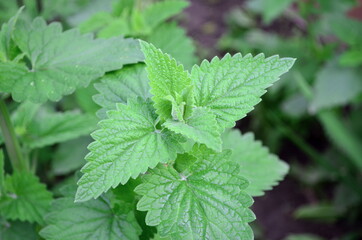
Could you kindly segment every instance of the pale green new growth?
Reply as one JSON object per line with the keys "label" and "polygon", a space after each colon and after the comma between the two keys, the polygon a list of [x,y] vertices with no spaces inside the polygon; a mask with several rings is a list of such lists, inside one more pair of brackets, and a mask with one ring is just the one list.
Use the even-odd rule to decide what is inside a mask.
{"label": "pale green new growth", "polygon": [[145,54],[145,60],[147,67],[148,76],[150,80],[151,90],[156,111],[165,122],[164,126],[173,131],[194,140],[199,143],[203,143],[216,151],[221,151],[221,147],[220,132],[214,114],[206,108],[195,108],[193,105],[193,86],[190,78],[188,72],[183,69],[182,65],[178,65],[175,59],[170,58],[170,56],[164,53],[151,44],[141,42],[141,47]]}
{"label": "pale green new growth", "polygon": [[14,220],[18,219],[22,221],[36,222],[42,224],[44,223],[43,218],[44,214],[48,211],[50,204],[52,200],[52,194],[46,190],[46,186],[40,183],[38,178],[31,173],[27,172],[19,172],[15,171],[12,176],[6,175],[4,185],[4,190],[5,194],[0,198],[0,211],[1,215],[8,219]]}
{"label": "pale green new growth", "polygon": [[218,125],[214,115],[206,108],[195,108],[191,116],[187,119],[185,123],[183,122],[173,120],[169,119],[163,125],[172,131],[183,135],[195,141],[195,142],[202,143],[214,150],[219,152],[223,149],[221,147],[222,143],[220,137],[220,133]]}
{"label": "pale green new growth", "polygon": [[120,183],[124,184],[128,181],[130,177],[136,178],[140,173],[144,173],[149,168],[153,168],[160,162],[166,162],[174,160],[177,152],[182,151],[177,138],[172,133],[165,129],[157,129],[157,117],[150,101],[146,101],[139,98],[135,99],[129,99],[128,105],[118,104],[116,110],[108,111],[108,119],[103,120],[99,123],[100,129],[93,133],[92,136],[95,140],[89,147],[90,153],[86,156],[87,163],[82,170],[84,174],[78,183],[79,187],[76,196],[76,202],[85,201],[97,197],[111,187],[115,187]]}
{"label": "pale green new growth", "polygon": [[254,57],[249,54],[243,57],[239,54],[232,56],[228,54],[222,59],[216,57],[210,62],[204,60],[200,66],[195,65],[191,72],[191,78],[195,85],[194,91],[195,95],[195,105],[210,108],[215,115],[218,122],[221,128],[229,128],[234,126],[236,121],[244,117],[247,113],[251,111],[256,104],[260,102],[260,98],[266,91],[265,89],[278,80],[281,75],[289,70],[293,64],[295,60],[290,58],[280,58],[276,56],[265,58],[262,53]]}
{"label": "pale green new growth", "polygon": [[[191,83],[192,83],[188,72],[184,70],[183,66],[178,64],[175,59],[171,58],[168,54],[165,54],[151,44],[141,41],[141,48],[145,55],[145,62],[147,66],[146,70],[147,70],[149,81],[150,79],[151,92],[153,95],[152,99],[157,113],[162,119],[166,120],[171,118],[172,112],[174,107],[182,107],[183,114],[185,112],[186,106],[190,94],[192,95]],[[173,101],[177,106],[172,106]],[[183,120],[182,118],[177,120]]]}
{"label": "pale green new growth", "polygon": [[0,90],[4,92],[10,92],[14,100],[19,101],[29,100],[35,102],[41,103],[48,100],[55,101],[59,101],[63,95],[71,94],[77,87],[85,87],[93,80],[101,76],[106,72],[119,69],[125,64],[138,62],[143,58],[139,50],[139,45],[137,41],[130,39],[124,39],[120,37],[108,39],[95,39],[90,35],[80,35],[78,30],[74,29],[63,32],[60,23],[53,23],[47,26],[44,20],[40,18],[36,18],[30,25],[19,21],[14,32],[14,41],[31,63],[29,69],[25,64],[12,62],[0,63],[0,76],[3,81],[0,81]]}
{"label": "pale green new growth", "polygon": [[112,207],[110,200],[107,196],[103,196],[97,199],[89,201],[85,203],[74,203],[73,198],[69,197],[61,198],[54,201],[52,205],[52,209],[51,213],[47,215],[46,220],[49,225],[40,231],[40,235],[48,240],[118,240],[122,239],[127,240],[137,240],[140,233],[141,233],[141,229],[136,220],[132,205],[125,203],[124,202],[116,212]]}
{"label": "pale green new growth", "polygon": [[137,64],[128,67],[128,65],[115,73],[109,74],[102,78],[101,83],[97,83],[93,86],[98,90],[100,94],[95,95],[93,98],[96,103],[102,107],[97,113],[98,117],[102,118],[102,119],[106,118],[106,111],[116,109],[116,103],[127,103],[127,99],[131,98],[140,97],[146,99],[151,97],[150,90],[149,82],[145,68],[145,64]]}
{"label": "pale green new growth", "polygon": [[144,177],[144,182],[135,189],[138,194],[143,195],[137,206],[137,210],[147,211],[146,224],[153,226],[158,226],[158,230],[160,237],[171,235],[171,239],[242,239],[244,240],[253,239],[252,231],[247,222],[254,221],[254,215],[249,208],[253,201],[244,191],[248,184],[244,178],[240,177],[238,164],[227,161],[230,154],[229,150],[222,153],[208,156],[208,159],[201,159],[179,174],[172,166],[165,166],[161,164]]}
{"label": "pale green new growth", "polygon": [[[235,122],[246,115],[258,103],[268,87],[292,66],[294,59],[274,57],[266,58],[262,54],[255,57],[248,55],[243,57],[239,54],[233,56],[227,55],[222,59],[215,58],[210,62],[204,61],[200,66],[194,66],[191,75],[172,58],[151,44],[141,41],[141,48],[145,56],[147,79],[141,65],[119,72],[120,74],[105,78],[96,87],[101,93],[94,98],[103,108],[102,113],[108,110],[106,119],[100,121],[100,129],[92,135],[95,140],[89,147],[90,152],[86,158],[88,162],[81,170],[84,174],[78,183],[76,202],[85,201],[99,196],[109,189],[145,173],[143,182],[134,190],[142,196],[137,206],[138,210],[147,211],[146,224],[150,226],[157,226],[159,236],[177,240],[190,239],[253,239],[253,233],[248,223],[254,220],[254,215],[249,208],[253,201],[248,194],[259,196],[276,184],[287,173],[288,167],[273,155],[250,135],[240,136],[236,131],[227,131],[222,138],[221,134],[225,128],[233,127]],[[193,147],[182,143],[184,136],[188,138]],[[148,88],[154,101],[144,100],[149,96]],[[130,93],[126,93],[122,88],[132,89]],[[233,152],[224,149],[231,148]]]}
{"label": "pale green new growth", "polygon": [[[293,66],[294,59],[236,54],[205,61],[199,66],[194,65],[190,74],[180,62],[185,64],[188,70],[195,61],[193,43],[175,23],[161,23],[188,6],[188,2],[181,0],[164,1],[143,7],[133,0],[117,2],[113,12],[98,14],[82,26],[98,32],[98,36],[108,37],[121,34],[143,36],[151,43],[118,37],[106,39],[94,39],[92,35],[83,35],[76,29],[64,31],[59,23],[48,23],[40,17],[28,23],[17,19],[22,9],[7,23],[2,26],[0,33],[0,92],[4,93],[2,106],[8,96],[21,103],[9,119],[6,107],[1,108],[4,115],[2,126],[8,152],[17,151],[6,160],[0,148],[0,216],[10,224],[4,232],[0,225],[0,238],[60,240],[126,240],[149,239],[155,234],[155,239],[181,240],[196,239],[218,239],[253,240],[254,236],[249,223],[256,218],[250,208],[253,202],[252,196],[260,196],[277,184],[288,171],[288,166],[272,154],[249,134],[242,135],[236,130],[231,130],[237,120],[246,116],[260,100],[266,89]],[[33,173],[37,168],[38,159],[44,165],[43,150],[54,149],[55,153],[49,165],[52,169],[49,180],[58,175],[69,174],[83,164],[87,144],[91,141],[90,137],[78,138],[96,129],[97,120],[94,114],[98,108],[91,98],[97,89],[99,93],[92,98],[101,108],[97,113],[100,119],[98,129],[91,134],[94,141],[88,145],[87,162],[81,170],[82,174],[77,187],[70,178],[55,186],[54,193],[65,196],[55,200],[51,206],[52,195]],[[40,104],[49,101],[57,101],[81,87],[87,87],[93,80],[98,82],[75,95],[78,104],[87,114],[63,110],[74,108],[72,104]],[[12,175],[5,175],[4,163],[31,159],[32,169],[21,170],[13,169]],[[14,230],[24,228],[28,235],[14,234]],[[39,151],[35,149],[61,143]],[[27,225],[21,224],[18,220],[31,222]],[[58,107],[66,112],[57,112]],[[138,63],[124,67],[124,64]]]}
{"label": "pale green new growth", "polygon": [[251,133],[241,135],[239,130],[229,130],[224,133],[222,137],[223,141],[223,149],[232,149],[231,161],[239,164],[241,175],[248,179],[250,183],[248,187],[245,191],[252,196],[262,196],[266,190],[270,190],[273,186],[277,185],[278,181],[282,180],[288,171],[289,168],[287,164],[279,159],[276,155],[270,154],[267,148],[262,146],[261,142],[254,140],[254,135]]}

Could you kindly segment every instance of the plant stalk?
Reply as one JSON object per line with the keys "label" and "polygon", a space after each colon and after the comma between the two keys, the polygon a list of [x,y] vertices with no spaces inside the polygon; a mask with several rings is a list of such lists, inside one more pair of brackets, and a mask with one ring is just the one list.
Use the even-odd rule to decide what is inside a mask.
{"label": "plant stalk", "polygon": [[286,123],[282,122],[276,114],[270,114],[270,120],[272,120],[279,129],[281,133],[289,139],[304,152],[317,164],[326,170],[336,175],[345,185],[347,187],[356,193],[362,198],[362,189],[351,176],[341,174],[338,168],[337,168],[327,159],[311,146],[300,137],[289,127],[288,127]]}
{"label": "plant stalk", "polygon": [[[329,138],[336,147],[344,153],[353,164],[361,170],[362,170],[362,152],[359,140],[355,137],[353,133],[348,128],[343,125],[343,121],[332,109],[316,112],[316,116],[323,126],[324,129]],[[301,74],[298,72],[296,76],[297,82],[303,94],[307,100],[311,101],[313,97],[312,89],[311,88]]]}
{"label": "plant stalk", "polygon": [[25,171],[29,171],[29,166],[28,162],[24,159],[15,131],[10,119],[9,113],[5,103],[3,99],[0,99],[0,127],[3,134],[4,139],[7,152],[9,156],[12,166],[14,170]]}
{"label": "plant stalk", "polygon": [[343,122],[335,112],[331,110],[327,111],[323,111],[318,113],[317,115],[330,139],[335,145],[338,148],[347,155],[352,163],[362,171],[362,150],[358,140],[348,128],[343,125]]}

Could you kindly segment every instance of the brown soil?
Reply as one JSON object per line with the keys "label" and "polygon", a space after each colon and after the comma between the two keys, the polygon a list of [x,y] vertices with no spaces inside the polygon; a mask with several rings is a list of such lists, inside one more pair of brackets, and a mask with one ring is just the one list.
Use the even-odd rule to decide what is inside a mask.
{"label": "brown soil", "polygon": [[[225,31],[227,27],[224,20],[228,12],[233,8],[242,6],[243,0],[191,0],[190,7],[185,10],[186,17],[183,19],[181,24],[187,29],[188,35],[192,37],[196,42],[199,47],[207,48],[208,56],[213,56],[219,54],[216,45],[219,39]],[[206,55],[206,54],[201,53],[201,55]]]}

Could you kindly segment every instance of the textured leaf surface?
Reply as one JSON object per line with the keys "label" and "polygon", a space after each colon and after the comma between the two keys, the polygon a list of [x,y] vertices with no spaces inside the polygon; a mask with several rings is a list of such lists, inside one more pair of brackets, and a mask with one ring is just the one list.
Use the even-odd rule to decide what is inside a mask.
{"label": "textured leaf surface", "polygon": [[149,168],[153,168],[160,162],[167,162],[175,159],[177,151],[181,151],[181,147],[172,133],[165,129],[161,131],[155,128],[157,117],[150,101],[146,101],[139,98],[129,100],[128,105],[118,104],[116,110],[108,111],[108,119],[103,120],[99,123],[100,129],[93,133],[92,136],[95,140],[89,147],[90,153],[86,156],[87,163],[82,170],[84,174],[78,183],[79,186],[76,197],[76,201],[85,201],[93,197],[96,198],[103,192],[107,191],[111,187],[115,187],[120,183],[124,184],[128,181],[130,177],[136,178],[140,173],[144,173]]}
{"label": "textured leaf surface", "polygon": [[153,100],[156,111],[162,119],[167,119],[171,118],[172,104],[172,100],[174,100],[178,106],[182,101],[186,101],[185,96],[187,99],[191,85],[191,80],[187,71],[185,71],[182,65],[178,65],[175,59],[171,58],[169,55],[164,53],[151,44],[141,41],[141,48],[145,56],[145,62],[147,66],[146,70],[147,70],[149,81],[150,79],[151,93],[154,95],[152,99]]}
{"label": "textured leaf surface", "polygon": [[18,219],[22,221],[36,222],[42,224],[44,215],[49,209],[52,198],[52,194],[46,190],[45,185],[40,183],[38,178],[31,173],[19,172],[15,172],[10,176],[6,176],[5,181],[5,188],[6,194],[0,198],[0,209],[1,215],[8,219],[14,220]]}
{"label": "textured leaf surface", "polygon": [[144,11],[143,15],[145,19],[144,19],[150,29],[154,28],[155,27],[166,20],[167,19],[181,12],[184,8],[188,6],[190,4],[186,1],[174,0],[170,0],[168,1],[164,1],[155,3],[151,5]]}
{"label": "textured leaf surface", "polygon": [[25,134],[22,139],[27,146],[31,148],[38,148],[53,144],[67,141],[88,134],[95,129],[97,121],[96,117],[92,115],[88,114],[82,114],[78,112],[70,112],[60,113],[43,110],[44,111],[39,111],[35,118],[26,127]]}
{"label": "textured leaf surface", "polygon": [[323,68],[320,71],[317,75],[317,77],[314,88],[314,96],[312,102],[312,106],[313,110],[319,110],[324,108],[328,108],[336,106],[340,106],[345,104],[357,97],[362,91],[361,71],[353,68],[344,68],[339,66],[335,61],[331,61]]}
{"label": "textured leaf surface", "polygon": [[121,239],[130,240],[137,240],[141,230],[135,218],[132,205],[124,203],[119,209],[112,209],[111,202],[105,195],[100,198],[83,203],[75,203],[72,197],[61,198],[54,201],[52,205],[52,212],[46,216],[46,220],[49,225],[40,231],[41,236],[48,240],[99,240],[103,239],[112,240],[117,240]]}
{"label": "textured leaf surface", "polygon": [[116,103],[127,103],[127,99],[131,98],[140,97],[146,99],[151,97],[149,83],[144,63],[135,65],[128,66],[120,70],[113,74],[110,74],[102,78],[101,83],[96,83],[95,87],[100,93],[94,96],[94,101],[103,108],[96,113],[101,119],[106,118],[106,111],[116,109]]}
{"label": "textured leaf surface", "polygon": [[138,194],[143,195],[137,206],[138,210],[147,211],[146,224],[153,226],[158,225],[158,232],[161,237],[169,236],[173,239],[253,239],[252,231],[248,224],[255,217],[248,207],[252,204],[252,198],[242,191],[247,185],[247,181],[243,178],[239,176],[239,168],[237,164],[225,160],[229,157],[230,152],[226,151],[216,155],[212,155],[207,159],[201,159],[184,171],[179,173],[170,166],[160,165],[144,177],[144,182],[135,189]]}
{"label": "textured leaf surface", "polygon": [[248,179],[250,183],[248,187],[245,191],[252,196],[262,196],[266,190],[271,190],[273,186],[277,185],[278,181],[282,180],[288,171],[289,168],[287,164],[279,159],[276,155],[270,154],[267,148],[262,146],[261,142],[255,140],[253,133],[248,133],[243,135],[237,130],[227,130],[223,136],[223,148],[232,150],[231,160],[240,165],[240,175]]}
{"label": "textured leaf surface", "polygon": [[281,59],[277,56],[266,58],[261,54],[253,57],[249,54],[243,57],[239,53],[231,57],[228,53],[224,58],[220,59],[216,57],[210,62],[204,60],[200,66],[194,66],[191,73],[191,77],[195,84],[195,105],[209,107],[216,116],[218,123],[222,128],[233,127],[236,121],[242,118],[253,109],[254,105],[260,102],[260,97],[266,92],[266,88],[279,79],[280,75],[288,71],[294,63],[294,59],[286,58]]}
{"label": "textured leaf surface", "polygon": [[139,50],[139,43],[131,39],[124,39],[120,37],[108,39],[98,39],[94,40],[91,35],[80,35],[77,29],[70,30],[63,32],[60,23],[53,23],[47,26],[45,21],[40,18],[36,18],[30,25],[20,21],[14,33],[14,39],[16,43],[29,59],[31,65],[29,70],[24,64],[6,63],[0,63],[0,77],[5,80],[0,82],[0,90],[6,92],[11,92],[14,100],[19,101],[29,100],[40,103],[48,100],[57,101],[64,95],[71,94],[77,87],[85,87],[93,80],[101,76],[108,71],[119,69],[125,64],[141,61],[144,58]]}
{"label": "textured leaf surface", "polygon": [[183,64],[186,69],[191,69],[194,64],[196,64],[198,59],[195,55],[195,47],[192,39],[187,36],[184,29],[178,26],[174,21],[170,23],[165,23],[156,28],[149,36],[147,39],[149,42],[153,44],[164,52],[169,54],[173,57],[179,62]]}
{"label": "textured leaf surface", "polygon": [[191,116],[184,122],[176,121],[169,119],[163,125],[172,131],[183,135],[199,143],[202,143],[214,150],[220,152],[222,143],[220,137],[220,133],[215,116],[215,115],[208,110],[204,108],[195,108]]}

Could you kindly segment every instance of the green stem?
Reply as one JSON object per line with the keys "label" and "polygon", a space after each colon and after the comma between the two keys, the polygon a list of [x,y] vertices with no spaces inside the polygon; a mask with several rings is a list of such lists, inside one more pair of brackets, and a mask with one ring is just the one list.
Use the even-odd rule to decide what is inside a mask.
{"label": "green stem", "polygon": [[325,169],[334,173],[338,172],[333,168],[328,160],[327,160],[316,150],[302,138],[296,133],[284,122],[274,113],[270,113],[272,114],[269,114],[270,118],[274,123],[282,134],[290,140],[299,148],[305,153],[316,163]]}
{"label": "green stem", "polygon": [[27,171],[29,170],[29,166],[27,161],[23,158],[23,154],[21,150],[20,145],[17,138],[12,124],[10,118],[6,105],[3,99],[0,99],[0,127],[2,131],[5,143],[6,148],[12,165],[14,170]]}
{"label": "green stem", "polygon": [[304,152],[317,164],[326,170],[337,176],[345,185],[347,187],[358,194],[362,198],[362,189],[357,181],[352,177],[348,175],[341,174],[340,170],[331,164],[331,162],[323,156],[302,138],[289,127],[288,127],[286,123],[281,120],[275,113],[271,113],[270,118],[279,129],[282,134],[289,139]]}
{"label": "green stem", "polygon": [[343,125],[343,122],[335,112],[331,110],[323,111],[317,114],[318,118],[321,122],[327,134],[331,140],[335,145],[338,148],[347,155],[352,163],[362,171],[362,151],[361,146],[358,139],[353,135],[353,133],[348,130],[348,128]]}
{"label": "green stem", "polygon": [[[362,151],[361,146],[359,140],[355,136],[348,128],[343,125],[343,120],[332,110],[324,110],[326,111],[321,111],[316,114],[317,118],[321,122],[326,133],[335,146],[348,156],[348,159],[357,167],[362,171]],[[301,91],[306,98],[310,101],[312,100],[313,96],[312,90],[302,75],[297,71],[296,76],[297,82]]]}

